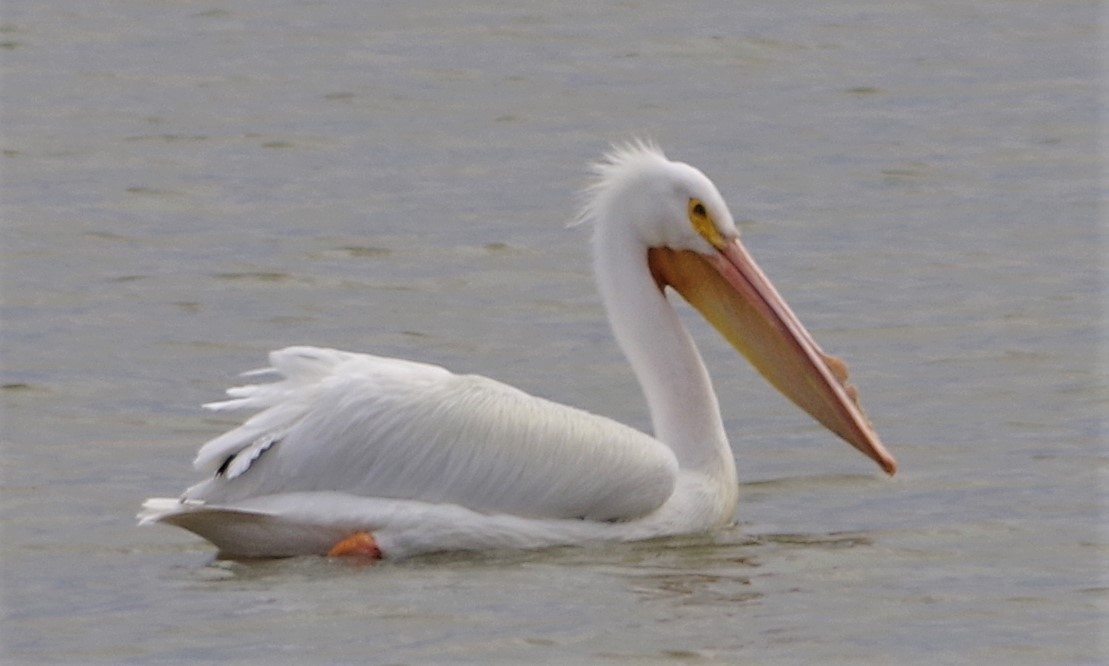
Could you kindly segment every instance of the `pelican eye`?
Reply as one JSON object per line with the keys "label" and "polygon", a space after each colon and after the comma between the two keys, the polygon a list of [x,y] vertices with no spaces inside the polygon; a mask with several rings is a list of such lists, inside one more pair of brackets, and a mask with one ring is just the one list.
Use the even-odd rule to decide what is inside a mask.
{"label": "pelican eye", "polygon": [[714,247],[718,249],[722,248],[725,244],[723,237],[717,229],[703,202],[695,196],[688,200],[688,216],[691,224],[697,233]]}

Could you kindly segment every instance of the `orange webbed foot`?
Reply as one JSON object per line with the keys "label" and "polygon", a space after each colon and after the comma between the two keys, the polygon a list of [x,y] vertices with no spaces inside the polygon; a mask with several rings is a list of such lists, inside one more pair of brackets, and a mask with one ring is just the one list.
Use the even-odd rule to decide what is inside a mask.
{"label": "orange webbed foot", "polygon": [[327,557],[360,557],[375,560],[382,559],[383,555],[374,538],[369,532],[358,532],[343,539],[334,545],[327,553]]}

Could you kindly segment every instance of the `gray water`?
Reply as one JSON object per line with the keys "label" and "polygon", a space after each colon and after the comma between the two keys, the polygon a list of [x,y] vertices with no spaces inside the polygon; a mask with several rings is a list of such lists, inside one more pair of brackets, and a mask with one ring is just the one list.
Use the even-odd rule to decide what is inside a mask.
{"label": "gray water", "polygon": [[[1098,3],[1034,1],[495,3],[88,2],[15,0],[2,8],[3,392],[2,651],[5,663],[154,664],[744,663],[979,664],[1097,663],[1109,650],[1106,510],[1105,230],[1100,216]],[[586,228],[567,228],[586,167],[611,141],[649,135],[714,178],[741,224],[747,245],[824,347],[848,360],[865,405],[902,469],[893,480],[789,406],[694,316],[688,318],[712,371],[742,478],[736,527],[715,534],[621,546],[434,557],[359,567],[312,557],[260,562],[217,562],[209,545],[173,528],[135,528],[133,516],[144,497],[175,494],[196,480],[189,464],[199,444],[233,423],[198,410],[275,348],[303,343],[419,359],[483,374],[647,429],[643,400],[609,333],[589,274]]]}

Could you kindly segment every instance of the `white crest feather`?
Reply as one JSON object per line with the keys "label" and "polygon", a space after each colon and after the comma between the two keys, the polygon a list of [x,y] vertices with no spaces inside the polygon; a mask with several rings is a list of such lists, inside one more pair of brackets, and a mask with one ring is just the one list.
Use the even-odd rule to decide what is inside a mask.
{"label": "white crest feather", "polygon": [[598,214],[597,203],[603,193],[610,189],[622,179],[623,175],[643,164],[668,160],[660,146],[651,139],[636,138],[624,143],[613,143],[600,159],[590,165],[590,171],[594,178],[593,182],[583,189],[579,196],[579,212],[571,226],[595,222]]}

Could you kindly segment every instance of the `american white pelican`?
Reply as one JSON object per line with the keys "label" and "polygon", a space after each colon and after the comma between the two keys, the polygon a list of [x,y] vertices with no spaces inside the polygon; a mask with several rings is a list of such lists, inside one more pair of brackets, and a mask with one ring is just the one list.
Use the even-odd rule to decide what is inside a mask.
{"label": "american white pelican", "polygon": [[226,557],[356,553],[388,558],[442,550],[529,548],[607,540],[624,541],[711,530],[731,522],[737,501],[737,472],[708,372],[686,329],[667,300],[667,287],[677,291],[717,328],[775,387],[822,424],[894,474],[897,466],[864,417],[842,362],[823,353],[742,246],[730,212],[714,184],[696,168],[670,160],[653,144],[638,143],[613,149],[594,169],[598,180],[589,189],[580,220],[594,225],[593,250],[596,280],[616,338],[632,366],[649,405],[654,438],[606,418],[541,399],[482,376],[459,376],[434,365],[312,347],[292,347],[269,354],[278,381],[229,389],[231,399],[206,406],[217,411],[246,408],[260,410],[239,427],[204,444],[193,464],[210,478],[186,490],[181,499],[153,498],[146,501],[139,522],[174,524],[212,541]]}

